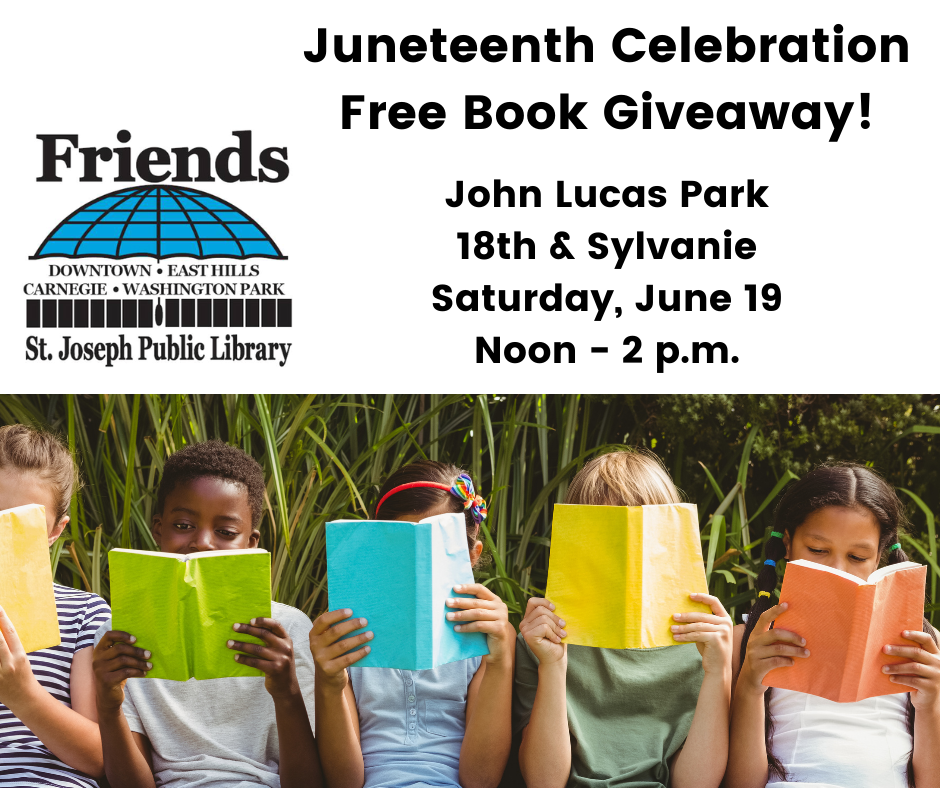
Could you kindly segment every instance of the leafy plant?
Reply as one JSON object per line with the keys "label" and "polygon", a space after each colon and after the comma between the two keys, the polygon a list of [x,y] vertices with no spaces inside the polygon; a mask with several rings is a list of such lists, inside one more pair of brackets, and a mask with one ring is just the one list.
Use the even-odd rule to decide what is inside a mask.
{"label": "leafy plant", "polygon": [[[505,599],[517,623],[528,596],[545,593],[553,504],[564,499],[569,481],[588,458],[636,442],[659,450],[645,435],[642,416],[622,399],[563,395],[141,395],[0,396],[0,421],[28,423],[52,429],[66,438],[79,464],[86,484],[70,505],[71,525],[51,550],[58,581],[110,597],[107,553],[112,547],[156,548],[149,527],[164,459],[188,442],[219,438],[242,447],[262,464],[267,482],[261,545],[272,552],[272,586],[275,598],[314,615],[327,607],[324,525],[328,520],[368,517],[385,477],[402,465],[420,458],[448,460],[471,470],[490,507],[482,534],[489,557],[476,576]],[[768,533],[773,502],[794,473],[787,469],[768,475],[765,459],[755,460],[757,449],[768,450],[762,424],[728,435],[711,455],[694,457],[680,448],[694,443],[680,434],[669,439],[681,449],[672,459],[677,472],[692,459],[701,460],[699,482],[685,485],[687,498],[698,503],[709,588],[731,609],[743,609],[754,596],[753,581],[760,566],[762,543]],[[908,552],[931,566],[931,616],[937,616],[937,563],[935,521],[925,501],[905,490],[926,520],[926,530],[906,536]],[[907,427],[910,434],[929,433],[930,425]]]}

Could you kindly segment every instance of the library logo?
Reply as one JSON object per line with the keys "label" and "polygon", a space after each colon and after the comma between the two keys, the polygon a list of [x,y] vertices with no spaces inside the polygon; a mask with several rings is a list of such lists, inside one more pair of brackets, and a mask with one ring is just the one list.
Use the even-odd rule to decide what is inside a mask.
{"label": "library logo", "polygon": [[[228,333],[202,337],[185,329],[278,329],[292,327],[292,303],[283,281],[269,281],[266,272],[283,279],[285,255],[270,234],[247,213],[226,200],[190,185],[194,181],[258,181],[276,183],[287,178],[287,148],[267,148],[260,155],[261,168],[254,172],[250,132],[233,132],[239,143],[214,157],[204,148],[147,148],[134,158],[129,148],[78,147],[78,135],[36,135],[42,143],[41,182],[62,182],[61,172],[76,166],[79,181],[102,181],[110,165],[114,181],[132,183],[86,202],[59,222],[31,255],[27,276],[43,278],[25,283],[27,329],[67,329],[60,352],[47,351],[52,338],[36,335],[27,338],[27,360],[98,360],[109,366],[124,360],[217,360],[286,362],[291,342],[247,342],[245,334]],[[184,329],[182,333],[159,336],[141,333],[134,349],[124,332],[100,343],[83,343],[70,332],[74,329],[157,329]],[[118,142],[128,142],[130,134],[118,132]]]}

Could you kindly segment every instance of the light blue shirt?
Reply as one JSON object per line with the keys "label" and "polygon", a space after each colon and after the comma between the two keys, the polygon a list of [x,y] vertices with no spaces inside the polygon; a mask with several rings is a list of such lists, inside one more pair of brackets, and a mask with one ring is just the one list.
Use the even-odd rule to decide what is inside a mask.
{"label": "light blue shirt", "polygon": [[429,670],[411,671],[386,668],[349,668],[350,681],[357,703],[365,777],[365,788],[415,788],[427,786],[459,786],[459,756],[465,732],[468,687],[481,663],[480,656],[442,665]]}

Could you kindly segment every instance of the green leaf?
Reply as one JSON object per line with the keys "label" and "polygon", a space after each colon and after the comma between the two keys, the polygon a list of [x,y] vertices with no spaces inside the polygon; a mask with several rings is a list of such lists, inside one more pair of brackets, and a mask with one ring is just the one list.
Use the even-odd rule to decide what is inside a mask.
{"label": "green leaf", "polygon": [[743,490],[746,486],[746,481],[752,448],[760,428],[756,424],[750,431],[746,439],[738,471],[737,481]]}
{"label": "green leaf", "polygon": [[706,566],[706,578],[707,584],[710,584],[719,539],[719,535],[725,524],[725,518],[721,515],[713,515],[711,522],[707,559]]}
{"label": "green leaf", "polygon": [[725,497],[714,477],[706,466],[701,462],[697,463],[702,467],[715,493],[716,497],[720,500]]}
{"label": "green leaf", "polygon": [[764,500],[755,512],[751,514],[749,519],[753,521],[769,504],[773,502],[784,486],[792,480],[797,480],[800,478],[788,469],[777,481],[771,492],[766,496]]}

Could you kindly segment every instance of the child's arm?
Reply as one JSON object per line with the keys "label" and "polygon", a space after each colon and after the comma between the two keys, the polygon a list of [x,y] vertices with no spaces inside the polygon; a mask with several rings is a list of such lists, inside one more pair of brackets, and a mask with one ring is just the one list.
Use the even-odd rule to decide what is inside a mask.
{"label": "child's arm", "polygon": [[96,778],[104,773],[101,741],[94,704],[91,658],[91,648],[81,649],[73,655],[70,674],[71,708],[60,702],[39,683],[32,671],[31,665],[11,621],[0,607],[0,701],[62,762]]}
{"label": "child's arm", "polygon": [[296,674],[292,640],[282,625],[271,618],[255,618],[249,624],[237,623],[232,626],[239,633],[255,637],[263,641],[264,645],[230,640],[227,644],[229,648],[242,653],[235,654],[234,659],[241,664],[261,670],[265,675],[265,687],[274,701],[279,747],[279,775],[282,788],[316,788],[322,784],[320,766],[316,744],[299,683]]}
{"label": "child's arm", "polygon": [[913,761],[915,781],[918,788],[937,788],[940,784],[940,649],[928,633],[913,631],[903,631],[901,637],[918,644],[914,646],[888,645],[884,647],[885,652],[894,656],[906,657],[914,661],[884,666],[884,672],[891,674],[890,680],[900,685],[911,688],[911,703],[915,707]]}
{"label": "child's arm", "polygon": [[553,613],[554,605],[545,599],[533,598],[528,601],[526,614],[520,625],[520,632],[531,650],[539,661],[537,689],[528,725],[523,730],[519,754],[520,769],[527,786],[531,788],[562,788],[566,785],[571,769],[571,747],[567,716],[566,691],[567,645],[561,641],[568,633],[563,629],[565,622]]}
{"label": "child's arm", "polygon": [[[769,670],[794,664],[794,659],[810,656],[804,639],[792,632],[769,628],[774,621],[788,606],[783,603],[770,608],[762,614],[750,636],[746,651],[746,659],[735,680],[731,714],[731,725],[728,763],[725,778],[725,788],[764,788],[769,777],[765,734],[764,694],[767,688],[761,683]],[[740,663],[740,640],[736,639],[736,648],[731,661],[735,670]]]}
{"label": "child's arm", "polygon": [[460,752],[459,781],[462,788],[494,788],[499,784],[509,756],[512,737],[512,691],[515,633],[508,620],[508,609],[503,601],[483,585],[477,583],[453,587],[456,593],[475,594],[475,597],[458,597],[447,600],[447,605],[458,610],[447,613],[447,619],[456,621],[455,630],[462,633],[486,632],[489,654],[485,656],[468,689],[465,736]]}
{"label": "child's arm", "polygon": [[94,648],[93,657],[96,703],[103,748],[105,773],[112,788],[155,788],[148,743],[144,737],[131,731],[122,711],[124,699],[124,685],[129,677],[144,677],[152,665],[148,661],[151,652],[130,645],[137,639],[127,633],[119,631],[108,631]]}
{"label": "child's arm", "polygon": [[316,666],[315,681],[315,715],[318,744],[326,785],[330,788],[362,788],[365,779],[363,759],[360,744],[357,706],[346,668],[365,656],[372,649],[367,645],[357,649],[373,637],[370,631],[341,640],[344,636],[367,625],[366,619],[359,618],[346,621],[353,613],[347,608],[322,614],[314,621],[310,636],[310,646]]}
{"label": "child's arm", "polygon": [[718,788],[724,775],[727,759],[732,676],[733,622],[717,598],[706,594],[691,594],[689,598],[710,605],[712,614],[690,612],[677,614],[673,618],[681,624],[671,627],[674,639],[681,643],[694,642],[701,654],[704,676],[689,733],[672,766],[670,780],[671,788]]}

